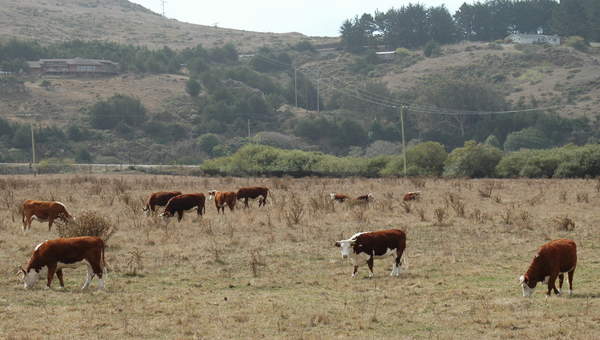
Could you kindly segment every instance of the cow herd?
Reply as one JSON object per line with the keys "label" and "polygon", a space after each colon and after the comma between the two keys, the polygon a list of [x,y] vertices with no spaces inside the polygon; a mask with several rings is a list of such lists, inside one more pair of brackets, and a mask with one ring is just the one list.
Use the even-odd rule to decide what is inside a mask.
{"label": "cow herd", "polygon": [[[98,277],[98,288],[104,288],[103,276],[105,267],[104,253],[105,245],[101,238],[89,236],[62,238],[42,242],[36,246],[26,268],[20,268],[25,288],[32,288],[38,280],[42,269],[47,269],[47,288],[51,285],[54,275],[58,277],[61,287],[64,287],[62,268],[71,268],[81,263],[86,263],[88,270],[82,289],[87,288],[94,277]],[[547,296],[553,293],[560,296],[565,273],[569,282],[569,296],[572,292],[574,271],[577,263],[577,254],[575,241],[560,238],[541,246],[525,274],[518,279],[524,296],[530,296],[538,283],[547,284]],[[389,256],[393,257],[391,276],[399,276],[406,244],[406,233],[398,228],[371,232],[358,232],[348,239],[335,242],[335,246],[340,248],[342,257],[349,258],[353,264],[352,278],[356,276],[359,266],[367,264],[370,272],[369,277],[373,276],[374,259]],[[163,191],[153,193],[149,196],[143,209],[146,215],[157,212],[159,206],[165,208],[159,216],[167,218],[177,215],[178,221],[182,219],[185,211],[196,209],[198,216],[204,215],[206,196],[202,193],[183,194],[178,191]],[[43,223],[47,221],[49,230],[55,220],[69,221],[74,220],[62,202],[25,200],[22,206],[23,231],[30,229],[33,218]],[[259,207],[266,205],[269,189],[265,187],[244,187],[235,192],[223,192],[212,190],[208,192],[208,200],[214,200],[218,213],[225,213],[226,206],[233,212],[238,201],[242,200],[247,208],[249,199],[258,199]],[[346,194],[330,193],[330,200],[342,203],[347,201],[370,202],[375,198],[371,192],[354,198]],[[421,196],[419,191],[404,193],[403,201],[417,200]],[[555,280],[559,278],[559,287],[556,289]]]}

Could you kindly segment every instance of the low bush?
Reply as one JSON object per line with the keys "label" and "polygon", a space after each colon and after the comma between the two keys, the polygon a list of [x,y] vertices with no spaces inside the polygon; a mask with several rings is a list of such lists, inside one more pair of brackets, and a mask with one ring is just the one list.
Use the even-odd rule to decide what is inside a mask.
{"label": "low bush", "polygon": [[79,215],[73,220],[66,222],[57,222],[57,229],[60,237],[96,236],[101,238],[106,242],[117,230],[116,226],[107,219],[103,217],[99,214],[93,211],[85,211]]}

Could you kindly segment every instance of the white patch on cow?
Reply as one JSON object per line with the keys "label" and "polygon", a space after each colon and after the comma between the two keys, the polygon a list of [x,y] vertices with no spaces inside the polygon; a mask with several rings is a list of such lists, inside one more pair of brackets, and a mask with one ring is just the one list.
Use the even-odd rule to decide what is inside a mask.
{"label": "white patch on cow", "polygon": [[519,279],[519,282],[522,288],[523,297],[528,297],[532,295],[534,291],[535,288],[531,288],[525,283],[525,279],[523,275],[521,275]]}
{"label": "white patch on cow", "polygon": [[36,283],[39,279],[40,275],[41,274],[34,269],[31,269],[24,275],[23,280],[24,284],[24,288],[27,289],[33,288]]}
{"label": "white patch on cow", "polygon": [[561,294],[561,289],[557,289],[558,293],[557,294],[559,297]]}
{"label": "white patch on cow", "polygon": [[60,205],[64,208],[65,208],[66,211],[66,207],[62,202],[56,201],[55,203],[59,204]]}
{"label": "white patch on cow", "polygon": [[571,296],[572,295],[572,291],[570,288],[568,291],[568,295]]}
{"label": "white patch on cow", "polygon": [[545,276],[543,282],[543,284],[548,284],[548,283],[550,276]]}
{"label": "white patch on cow", "polygon": [[98,280],[98,289],[104,289],[105,285],[104,284],[104,280],[100,278]]}
{"label": "white patch on cow", "polygon": [[335,193],[330,193],[330,199],[333,200],[335,199]]}
{"label": "white patch on cow", "polygon": [[213,199],[215,196],[217,191],[216,190],[212,190],[208,192],[209,196],[208,194],[208,199],[209,201]]}

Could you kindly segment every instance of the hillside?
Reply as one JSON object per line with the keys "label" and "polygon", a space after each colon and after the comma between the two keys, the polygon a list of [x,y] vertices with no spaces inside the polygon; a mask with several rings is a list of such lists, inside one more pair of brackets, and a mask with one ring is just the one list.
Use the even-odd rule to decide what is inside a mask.
{"label": "hillside", "polygon": [[[288,43],[294,43],[308,37],[298,33],[281,34],[252,32],[185,23],[172,19],[168,19],[141,6],[125,0],[65,0],[49,1],[27,0],[0,0],[0,37],[14,37],[22,39],[33,39],[43,42],[54,42],[78,39],[85,40],[105,40],[118,42],[124,44],[134,44],[157,48],[168,46],[175,49],[194,46],[200,44],[210,47],[230,42],[236,45],[240,51],[254,51],[257,47],[265,45],[284,46]],[[331,38],[313,38],[315,42],[336,41]]]}

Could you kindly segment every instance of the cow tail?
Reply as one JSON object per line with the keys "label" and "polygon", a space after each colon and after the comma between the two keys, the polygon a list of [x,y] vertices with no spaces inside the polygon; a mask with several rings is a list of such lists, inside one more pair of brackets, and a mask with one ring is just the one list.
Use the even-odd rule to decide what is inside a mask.
{"label": "cow tail", "polygon": [[102,262],[103,268],[102,266],[102,271],[106,279],[108,276],[108,267],[105,258],[105,247],[104,243],[103,243],[101,251]]}

